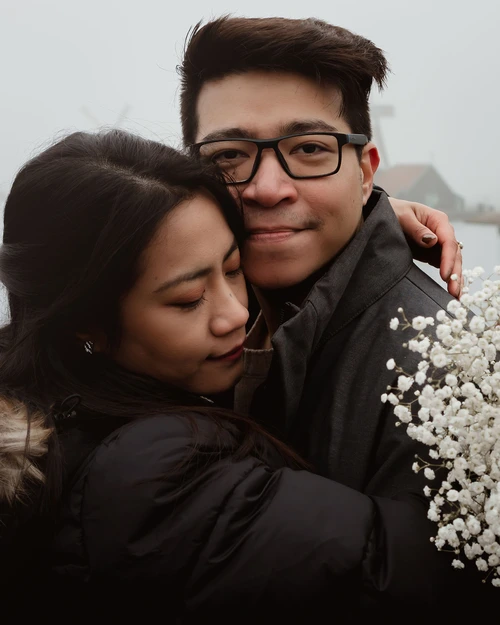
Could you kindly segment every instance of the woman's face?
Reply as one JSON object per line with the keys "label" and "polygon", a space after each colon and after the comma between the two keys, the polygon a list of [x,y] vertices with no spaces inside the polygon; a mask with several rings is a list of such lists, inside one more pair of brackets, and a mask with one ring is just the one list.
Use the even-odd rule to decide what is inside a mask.
{"label": "woman's face", "polygon": [[240,266],[240,253],[233,235],[215,201],[207,195],[200,194],[176,207],[160,224],[154,238],[142,256],[142,272],[134,286],[125,297],[121,308],[122,336],[119,346],[111,353],[114,359],[127,369],[168,382],[198,394],[218,393],[232,387],[242,375],[245,326],[248,318],[246,285]]}

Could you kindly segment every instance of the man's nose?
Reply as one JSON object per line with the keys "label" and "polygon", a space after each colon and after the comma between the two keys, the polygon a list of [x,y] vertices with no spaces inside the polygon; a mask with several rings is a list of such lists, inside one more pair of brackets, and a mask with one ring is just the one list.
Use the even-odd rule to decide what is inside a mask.
{"label": "man's nose", "polygon": [[244,202],[255,204],[268,208],[272,208],[285,200],[294,202],[297,198],[297,192],[295,182],[285,171],[280,163],[276,154],[273,149],[267,149],[262,151],[261,160],[258,169],[251,181],[247,184],[241,192],[241,196]]}

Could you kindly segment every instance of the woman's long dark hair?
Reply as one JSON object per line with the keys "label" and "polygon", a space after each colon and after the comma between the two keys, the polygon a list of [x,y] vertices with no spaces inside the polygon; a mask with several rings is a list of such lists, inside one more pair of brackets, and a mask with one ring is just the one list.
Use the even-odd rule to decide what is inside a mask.
{"label": "woman's long dark hair", "polygon": [[[54,427],[54,417],[67,397],[75,394],[80,397],[83,414],[130,418],[188,408],[208,414],[221,426],[232,424],[240,434],[235,454],[260,454],[269,441],[292,463],[296,461],[294,454],[250,420],[225,410],[204,408],[198,397],[147,377],[123,370],[104,355],[87,353],[76,334],[94,328],[102,329],[112,345],[120,341],[120,300],[134,284],[140,270],[141,255],[153,237],[162,219],[174,208],[197,193],[207,192],[215,198],[238,241],[243,241],[244,230],[236,204],[213,170],[167,146],[117,130],[93,134],[80,132],[69,135],[28,162],[17,174],[5,206],[3,244],[0,250],[0,279],[7,289],[10,320],[0,331],[0,392],[27,405],[31,414],[45,414],[47,427]],[[57,502],[60,493],[57,436],[53,435],[46,470],[45,503]]]}

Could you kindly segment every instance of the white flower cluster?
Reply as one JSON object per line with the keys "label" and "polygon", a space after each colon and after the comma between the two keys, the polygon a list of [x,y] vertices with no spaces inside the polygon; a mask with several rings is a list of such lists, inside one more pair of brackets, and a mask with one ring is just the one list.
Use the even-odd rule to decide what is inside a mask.
{"label": "white flower cluster", "polygon": [[[405,372],[392,358],[386,365],[398,373],[397,388],[388,388],[381,401],[391,403],[399,425],[405,424],[408,435],[429,447],[430,462],[418,457],[412,468],[415,472],[422,470],[430,484],[423,490],[430,499],[428,517],[438,524],[437,534],[433,539],[438,549],[451,549],[456,555],[452,566],[464,569],[464,558],[474,561],[477,567],[494,586],[500,587],[500,361],[500,267],[487,279],[483,279],[484,270],[480,267],[464,272],[464,289],[460,300],[450,301],[447,311],[441,310],[432,318],[419,316],[409,321],[400,307],[401,319],[395,318],[389,322],[393,330],[413,330],[415,334],[404,346],[419,354],[418,366],[414,372]],[[480,277],[482,283],[481,288],[472,294],[470,285]],[[408,389],[413,389],[414,399],[404,402]]]}

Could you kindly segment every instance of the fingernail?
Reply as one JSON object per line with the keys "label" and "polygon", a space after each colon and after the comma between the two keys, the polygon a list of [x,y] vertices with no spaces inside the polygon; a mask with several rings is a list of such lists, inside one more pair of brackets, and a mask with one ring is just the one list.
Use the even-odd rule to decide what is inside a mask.
{"label": "fingernail", "polygon": [[429,233],[422,236],[422,242],[427,243],[431,242],[432,240],[436,239],[436,235],[434,234]]}

